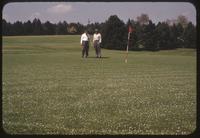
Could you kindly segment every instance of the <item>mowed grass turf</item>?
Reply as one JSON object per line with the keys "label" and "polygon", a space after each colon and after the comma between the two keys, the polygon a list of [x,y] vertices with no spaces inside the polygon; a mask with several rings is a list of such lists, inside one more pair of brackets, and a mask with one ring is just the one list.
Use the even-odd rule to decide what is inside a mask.
{"label": "mowed grass turf", "polygon": [[10,134],[134,134],[149,135],[153,134],[158,135],[178,135],[194,133],[196,126],[196,50],[188,49],[180,49],[167,51],[151,52],[144,51],[136,52],[135,51],[129,52],[128,59],[128,63],[124,63],[125,51],[118,51],[102,49],[103,58],[99,59],[95,58],[94,48],[90,45],[89,58],[81,59],[80,36],[21,36],[19,37],[3,37],[3,46],[2,50],[3,56],[3,69],[2,96],[3,127],[5,131]]}

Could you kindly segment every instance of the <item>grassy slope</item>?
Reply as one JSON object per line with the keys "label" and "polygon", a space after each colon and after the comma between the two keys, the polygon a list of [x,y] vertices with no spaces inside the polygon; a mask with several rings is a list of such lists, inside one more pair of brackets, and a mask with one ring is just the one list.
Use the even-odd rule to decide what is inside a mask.
{"label": "grassy slope", "polygon": [[130,52],[128,56],[128,64],[124,63],[125,51],[102,50],[104,58],[100,59],[94,58],[94,48],[90,46],[90,58],[86,59],[81,59],[81,50],[79,44],[79,36],[36,36],[32,37],[3,37],[3,126],[6,132],[11,133],[18,134],[187,134],[192,133],[196,127],[196,61],[195,50],[181,49],[171,51],[149,52]]}

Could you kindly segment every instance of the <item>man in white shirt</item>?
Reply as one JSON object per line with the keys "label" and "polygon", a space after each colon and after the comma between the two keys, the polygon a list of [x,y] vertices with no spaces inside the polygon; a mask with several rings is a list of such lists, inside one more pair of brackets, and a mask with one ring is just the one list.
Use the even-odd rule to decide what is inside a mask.
{"label": "man in white shirt", "polygon": [[80,43],[82,47],[82,57],[83,59],[85,55],[86,59],[88,57],[89,45],[89,36],[86,30],[85,30],[83,34],[82,33]]}
{"label": "man in white shirt", "polygon": [[95,29],[95,32],[93,36],[93,44],[95,49],[96,55],[97,58],[101,58],[101,49],[100,45],[102,40],[101,37],[101,35],[98,31],[98,29]]}

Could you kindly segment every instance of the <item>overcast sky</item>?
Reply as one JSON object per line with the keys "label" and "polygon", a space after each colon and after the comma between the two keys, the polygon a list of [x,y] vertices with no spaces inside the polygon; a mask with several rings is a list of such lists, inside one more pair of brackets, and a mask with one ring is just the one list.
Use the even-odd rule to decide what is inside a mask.
{"label": "overcast sky", "polygon": [[83,24],[87,24],[89,19],[91,23],[98,22],[103,22],[108,19],[109,15],[116,15],[126,23],[128,19],[135,19],[143,13],[148,14],[150,19],[155,23],[157,23],[160,21],[166,21],[166,19],[176,19],[179,15],[183,15],[187,17],[189,21],[196,25],[196,10],[194,6],[190,3],[178,2],[123,2],[25,2],[21,3],[10,3],[6,4],[3,8],[3,18],[10,22],[21,21],[33,20],[35,18],[39,18],[42,22],[49,21],[53,23],[57,23],[60,21],[65,21],[69,23],[72,22],[79,22]]}

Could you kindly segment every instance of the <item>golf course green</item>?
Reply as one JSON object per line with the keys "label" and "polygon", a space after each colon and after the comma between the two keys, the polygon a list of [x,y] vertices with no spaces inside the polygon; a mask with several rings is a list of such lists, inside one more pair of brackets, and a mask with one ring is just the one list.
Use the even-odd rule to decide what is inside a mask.
{"label": "golf course green", "polygon": [[166,50],[154,52],[146,51],[130,51],[128,55],[128,62],[124,63],[126,51],[108,50],[102,48],[102,58],[95,58],[95,52],[93,47],[90,43],[89,58],[81,58],[80,35],[61,35],[59,36],[19,36],[3,37],[2,42],[2,116],[3,128],[6,133],[11,134],[63,134],[68,135],[91,134],[115,134],[119,135],[123,134],[144,135],[187,135],[193,133],[196,128],[196,86],[196,49],[186,49]]}

